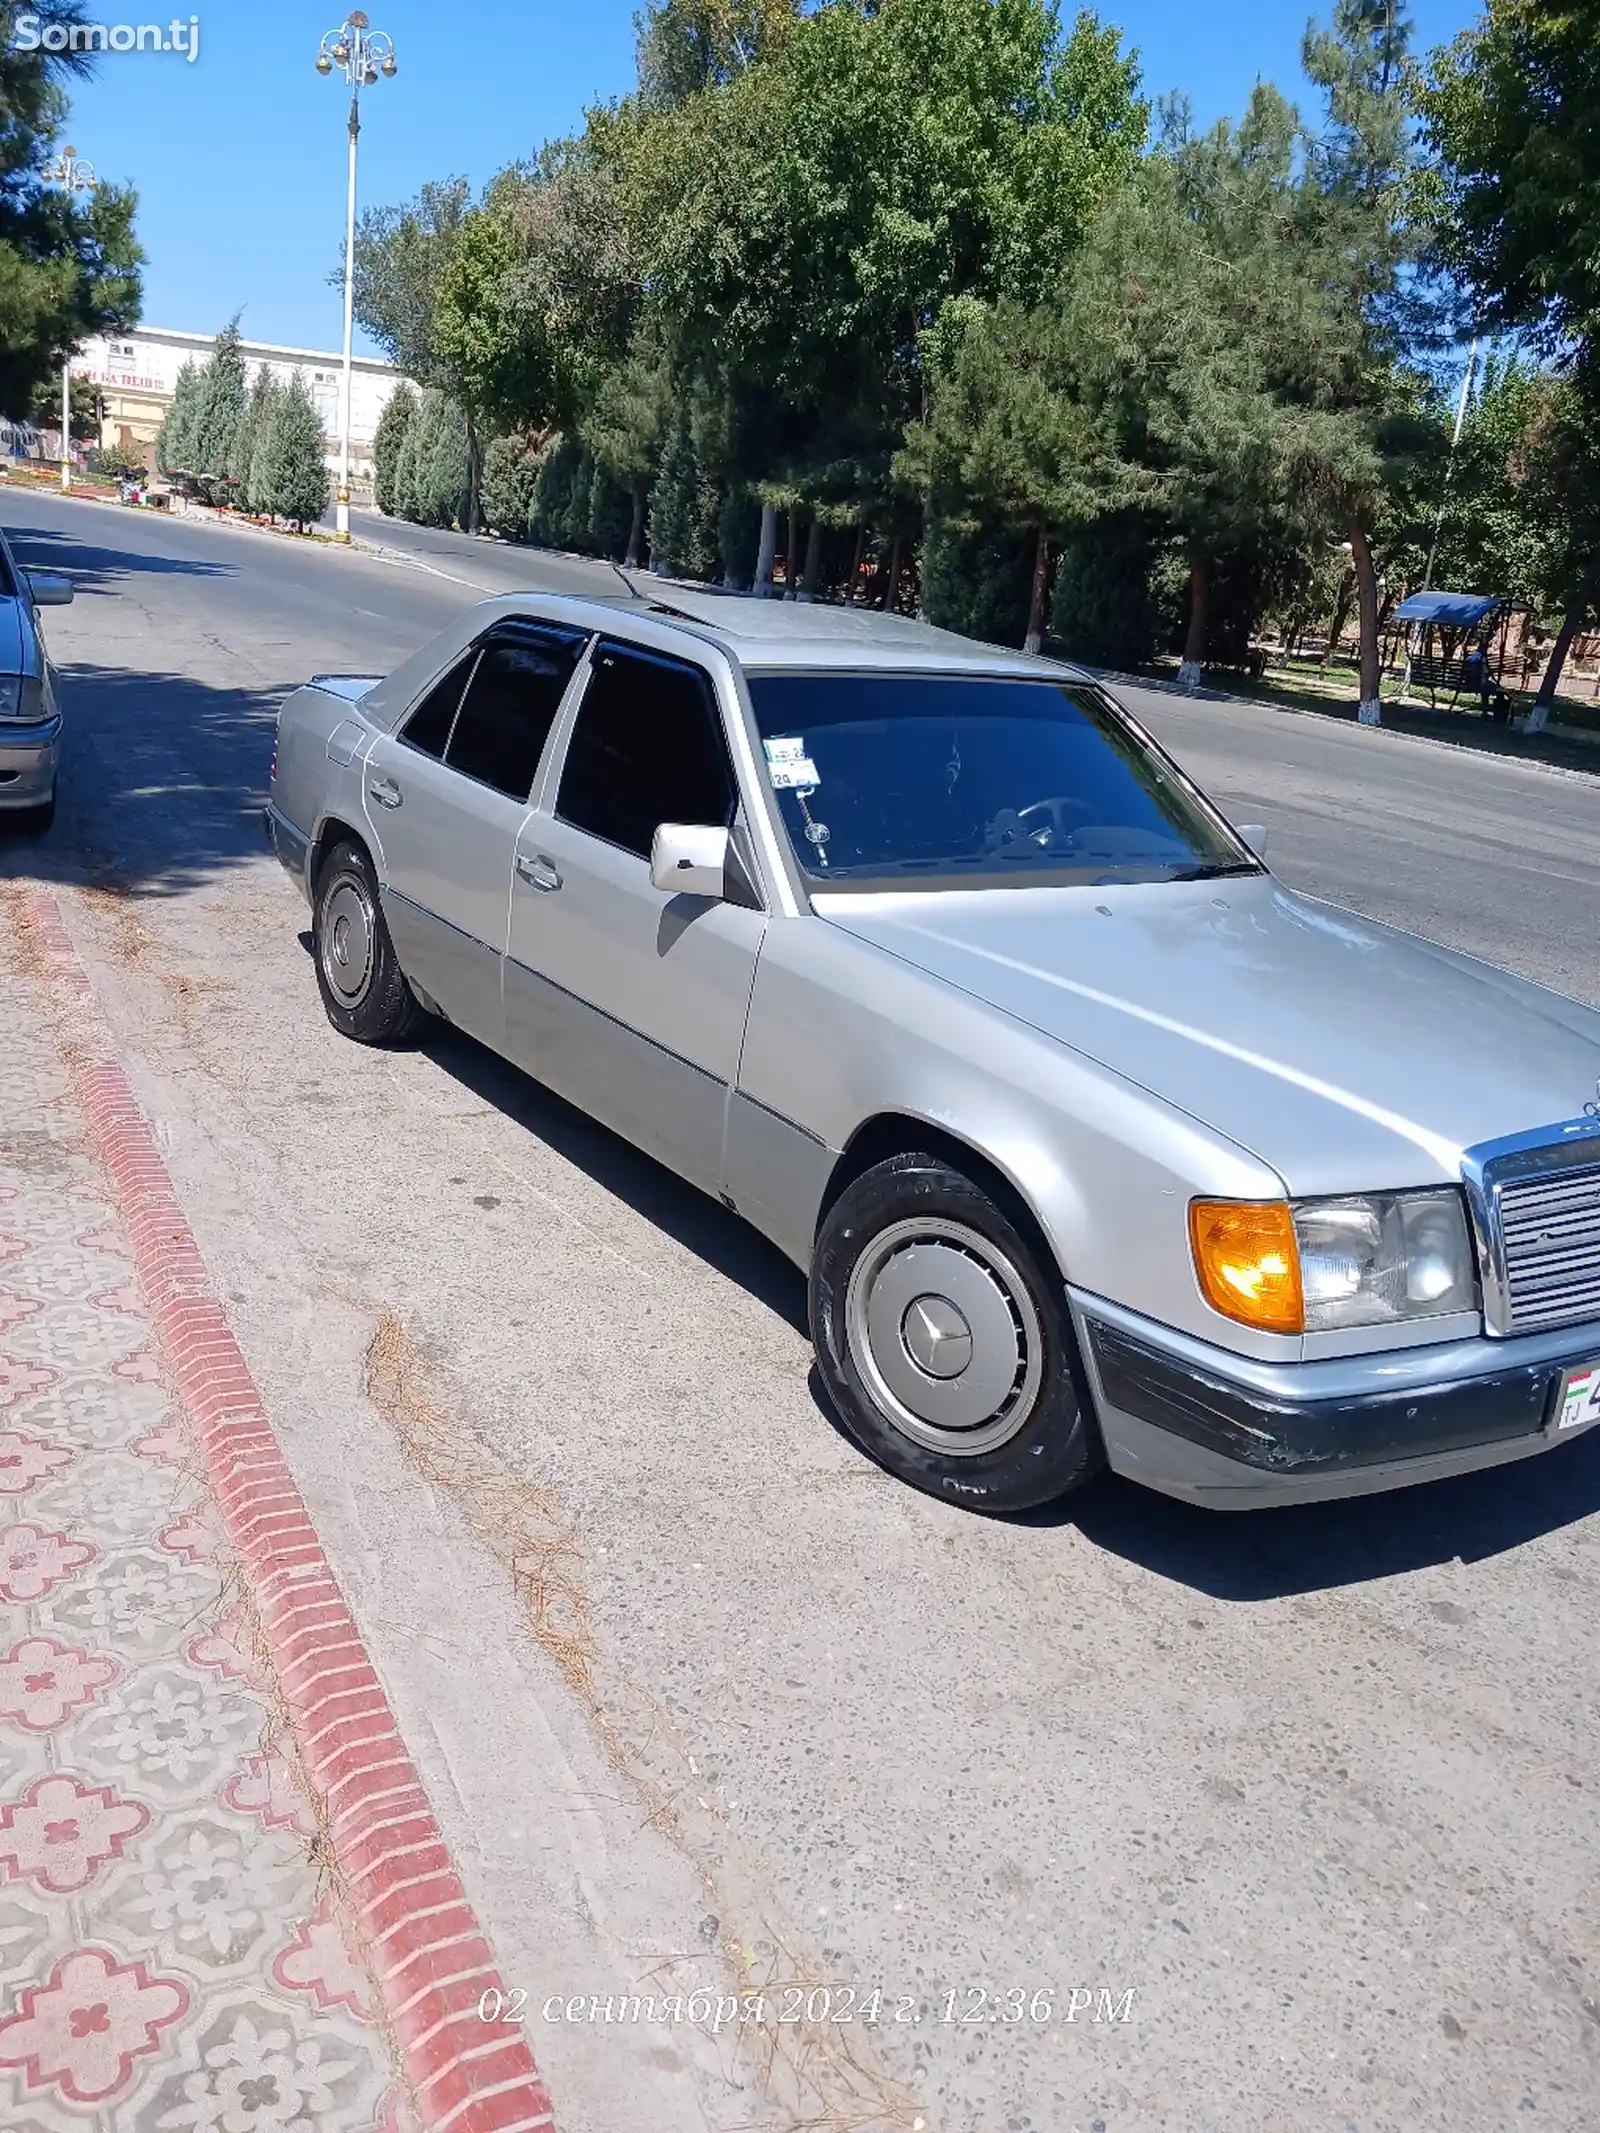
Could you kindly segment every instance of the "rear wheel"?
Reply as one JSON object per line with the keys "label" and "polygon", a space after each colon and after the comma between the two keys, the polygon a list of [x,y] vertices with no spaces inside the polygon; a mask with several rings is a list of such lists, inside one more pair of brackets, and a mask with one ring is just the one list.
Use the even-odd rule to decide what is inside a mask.
{"label": "rear wheel", "polygon": [[355,842],[342,842],[332,851],[318,876],[313,913],[313,942],[318,984],[330,1023],[342,1034],[358,1042],[374,1045],[398,1043],[413,1035],[426,1017],[399,965],[381,908],[376,878],[368,855]]}
{"label": "rear wheel", "polygon": [[1025,1217],[1005,1208],[970,1178],[935,1156],[916,1152],[877,1165],[849,1186],[824,1220],[811,1276],[811,1330],[825,1384],[850,1435],[874,1458],[915,1487],[988,1510],[1013,1511],[1053,1501],[1086,1481],[1102,1463],[1098,1431],[1079,1393],[1074,1339],[1060,1279],[1029,1235]]}

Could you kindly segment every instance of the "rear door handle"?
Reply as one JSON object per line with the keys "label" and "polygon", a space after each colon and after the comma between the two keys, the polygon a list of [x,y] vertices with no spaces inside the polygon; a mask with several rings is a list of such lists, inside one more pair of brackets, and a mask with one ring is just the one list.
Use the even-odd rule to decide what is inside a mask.
{"label": "rear door handle", "polygon": [[403,803],[403,797],[399,787],[391,778],[386,777],[369,783],[370,796],[380,805],[389,809],[398,809]]}
{"label": "rear door handle", "polygon": [[562,887],[562,877],[552,861],[544,854],[518,855],[515,864],[518,875],[537,890],[548,894]]}

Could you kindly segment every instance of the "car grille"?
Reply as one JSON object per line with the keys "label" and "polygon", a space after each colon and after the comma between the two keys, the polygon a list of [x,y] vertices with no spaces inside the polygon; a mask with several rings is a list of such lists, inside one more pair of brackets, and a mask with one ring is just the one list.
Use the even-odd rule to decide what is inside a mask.
{"label": "car grille", "polygon": [[1523,1332],[1587,1318],[1600,1318],[1600,1164],[1508,1180],[1499,1185],[1497,1195],[1511,1330]]}

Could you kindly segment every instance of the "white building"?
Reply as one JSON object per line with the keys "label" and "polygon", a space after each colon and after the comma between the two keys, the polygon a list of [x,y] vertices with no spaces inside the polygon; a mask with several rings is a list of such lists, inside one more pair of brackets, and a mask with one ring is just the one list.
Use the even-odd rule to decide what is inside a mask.
{"label": "white building", "polygon": [[[123,334],[89,340],[72,357],[72,375],[91,382],[103,398],[101,444],[123,444],[142,451],[150,447],[175,395],[179,375],[186,361],[203,364],[213,349],[213,336],[144,326]],[[342,356],[334,354],[244,340],[242,347],[250,382],[264,367],[282,382],[301,374],[322,420],[331,470],[338,472]],[[371,447],[379,417],[402,376],[393,364],[360,355],[354,359],[352,387],[352,487],[358,496],[370,496],[372,479]]]}

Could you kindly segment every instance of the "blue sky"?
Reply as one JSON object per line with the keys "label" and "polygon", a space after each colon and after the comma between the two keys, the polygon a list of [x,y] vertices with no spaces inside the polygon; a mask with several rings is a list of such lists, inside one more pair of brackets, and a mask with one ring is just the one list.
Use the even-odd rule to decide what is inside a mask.
{"label": "blue sky", "polygon": [[[332,350],[341,338],[341,300],[326,278],[341,258],[345,189],[344,90],[313,71],[321,33],[344,18],[327,0],[175,0],[200,17],[198,60],[147,51],[102,57],[97,78],[75,91],[70,138],[103,176],[134,181],[141,195],[140,231],[149,256],[145,317],[152,324],[212,333],[240,306],[247,337]],[[373,25],[393,34],[401,72],[365,95],[360,194],[365,205],[407,198],[427,179],[461,172],[476,182],[579,122],[585,105],[631,87],[634,0],[453,0],[367,0]],[[1187,89],[1201,122],[1238,111],[1258,75],[1300,90],[1299,43],[1309,9],[1293,0],[1231,0],[1209,8],[1190,0],[1121,0],[1100,10],[1140,52],[1148,90]],[[1412,0],[1418,43],[1444,42],[1476,16],[1475,0]],[[174,0],[94,0],[90,15],[106,23],[166,21]]]}

